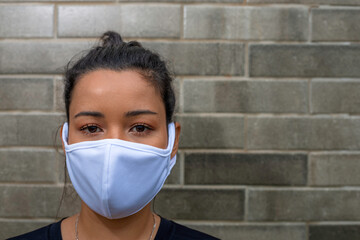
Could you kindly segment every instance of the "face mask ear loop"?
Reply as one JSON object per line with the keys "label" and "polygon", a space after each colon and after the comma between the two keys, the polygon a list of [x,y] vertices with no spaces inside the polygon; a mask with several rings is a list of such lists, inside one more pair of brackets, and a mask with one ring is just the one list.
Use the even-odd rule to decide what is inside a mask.
{"label": "face mask ear loop", "polygon": [[176,153],[175,155],[172,159],[171,156],[171,154],[174,147],[175,139],[175,123],[173,122],[168,125],[169,138],[168,139],[169,144],[171,144],[169,156],[168,171],[167,175],[169,175],[171,170],[175,164],[176,162]]}
{"label": "face mask ear loop", "polygon": [[66,121],[63,126],[62,133],[62,140],[66,151],[66,147],[68,146],[68,124]]}
{"label": "face mask ear loop", "polygon": [[175,141],[175,125],[173,121],[172,123],[168,124],[168,144],[167,149],[169,149],[170,153],[169,152],[170,156],[173,149]]}

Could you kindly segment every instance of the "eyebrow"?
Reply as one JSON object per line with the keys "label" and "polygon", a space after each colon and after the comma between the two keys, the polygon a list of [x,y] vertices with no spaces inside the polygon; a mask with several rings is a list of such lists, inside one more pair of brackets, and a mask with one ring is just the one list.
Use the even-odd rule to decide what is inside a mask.
{"label": "eyebrow", "polygon": [[90,116],[99,118],[103,118],[105,117],[104,114],[100,113],[100,112],[84,111],[82,112],[80,112],[76,114],[74,118],[76,118],[82,116]]}
{"label": "eyebrow", "polygon": [[126,117],[132,117],[144,114],[149,114],[153,115],[158,113],[148,110],[133,110],[135,111],[130,111],[126,113],[125,114]]}

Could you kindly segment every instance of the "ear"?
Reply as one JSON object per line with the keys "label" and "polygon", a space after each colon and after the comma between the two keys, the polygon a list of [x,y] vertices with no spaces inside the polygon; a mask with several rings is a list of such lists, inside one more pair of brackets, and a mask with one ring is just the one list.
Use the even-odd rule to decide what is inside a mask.
{"label": "ear", "polygon": [[60,139],[62,144],[62,148],[65,155],[66,154],[65,151],[65,149],[62,136],[63,128],[64,125],[62,125],[60,131]]}
{"label": "ear", "polygon": [[175,139],[174,144],[171,155],[171,158],[173,158],[176,154],[178,150],[179,142],[180,135],[181,129],[180,123],[176,122],[174,122],[175,126]]}

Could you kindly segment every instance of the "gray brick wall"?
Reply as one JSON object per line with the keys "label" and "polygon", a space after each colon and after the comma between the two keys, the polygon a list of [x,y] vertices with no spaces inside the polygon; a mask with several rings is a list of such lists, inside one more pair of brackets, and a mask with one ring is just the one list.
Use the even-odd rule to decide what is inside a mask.
{"label": "gray brick wall", "polygon": [[[93,45],[96,38],[106,30],[118,30],[126,40],[138,39],[147,47],[160,53],[169,63],[176,76],[175,88],[178,99],[176,119],[183,125],[177,164],[155,202],[155,209],[159,214],[226,240],[352,240],[360,237],[360,0],[355,0],[120,0],[0,0],[0,130],[0,240],[54,222],[63,190],[64,174],[64,160],[54,135],[64,120],[61,74],[67,62],[77,53]],[[67,196],[61,206],[59,217],[68,216],[79,210],[79,200],[72,188],[68,186],[65,190]]]}

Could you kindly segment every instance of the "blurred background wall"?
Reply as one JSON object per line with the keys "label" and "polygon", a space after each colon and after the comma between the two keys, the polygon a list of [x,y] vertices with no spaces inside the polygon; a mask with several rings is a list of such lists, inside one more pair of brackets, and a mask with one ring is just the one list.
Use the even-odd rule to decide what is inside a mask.
{"label": "blurred background wall", "polygon": [[[62,194],[64,158],[53,148],[56,131],[64,120],[61,74],[66,64],[74,54],[89,48],[105,30],[119,31],[126,40],[137,40],[163,55],[176,75],[177,107],[177,119],[182,125],[181,148],[176,166],[165,187],[156,199],[155,210],[163,216],[209,233],[226,240],[319,240],[360,239],[360,0],[160,0],[156,1],[88,0],[0,0],[0,239],[34,229],[54,221]],[[70,193],[61,207],[60,216],[69,216],[77,211],[80,202]]]}

